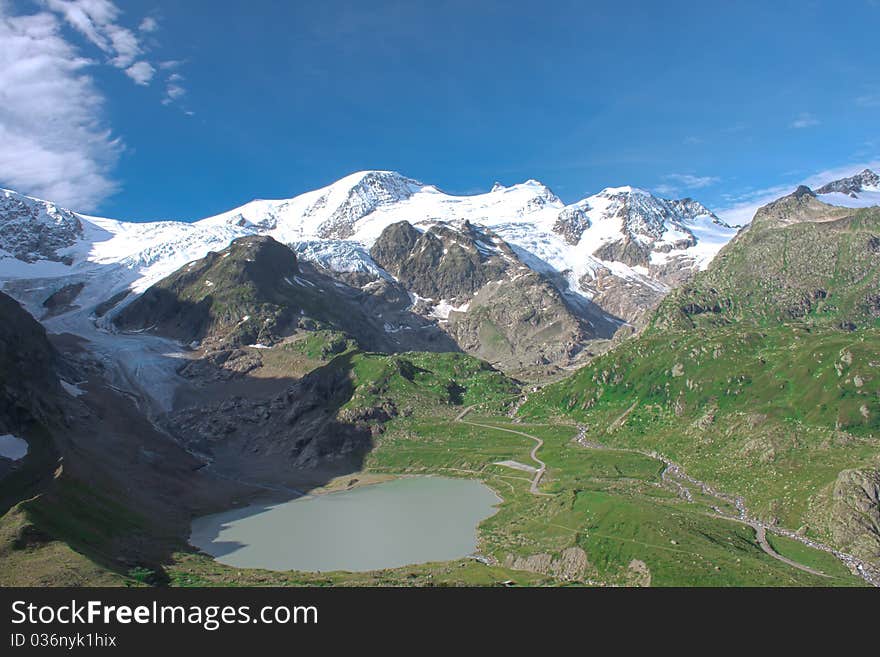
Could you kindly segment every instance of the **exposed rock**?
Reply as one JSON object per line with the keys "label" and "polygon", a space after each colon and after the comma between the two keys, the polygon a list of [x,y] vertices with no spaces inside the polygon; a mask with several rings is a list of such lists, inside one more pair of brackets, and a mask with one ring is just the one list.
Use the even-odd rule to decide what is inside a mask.
{"label": "exposed rock", "polygon": [[585,274],[579,282],[583,289],[591,293],[593,302],[607,313],[631,323],[637,322],[659,303],[668,291],[667,287],[649,279],[633,277],[626,278],[615,275],[608,267],[600,267],[594,272]]}
{"label": "exposed rock", "polygon": [[652,579],[651,572],[647,565],[644,561],[637,559],[633,559],[628,565],[626,577],[627,585],[638,587],[650,587]]}
{"label": "exposed rock", "polygon": [[842,471],[838,476],[833,488],[830,513],[830,525],[835,544],[845,551],[876,564],[880,566],[880,469],[853,469]]}
{"label": "exposed rock", "polygon": [[46,317],[57,315],[70,310],[74,301],[83,289],[85,284],[81,282],[66,285],[55,292],[45,299],[42,305],[47,309]]}
{"label": "exposed rock", "polygon": [[525,557],[508,554],[504,562],[504,566],[516,570],[524,570],[552,576],[558,579],[566,581],[581,581],[587,576],[593,574],[594,568],[590,565],[586,552],[576,545],[565,549],[556,557],[546,553],[532,555]]}
{"label": "exposed rock", "polygon": [[831,182],[815,190],[817,194],[842,193],[854,198],[858,198],[858,193],[862,192],[865,187],[880,187],[880,175],[874,172],[869,169],[865,169],[860,173],[850,177]]}
{"label": "exposed rock", "polygon": [[586,341],[597,336],[592,325],[579,317],[568,307],[556,288],[536,273],[530,272],[507,282],[486,284],[471,301],[467,312],[450,312],[447,331],[464,350],[508,370],[514,370],[534,365],[568,362],[577,357]]}
{"label": "exposed rock", "polygon": [[0,251],[5,251],[18,259],[29,263],[43,260],[58,261],[69,265],[72,261],[72,257],[58,252],[74,245],[83,234],[83,226],[78,216],[68,210],[58,208],[54,203],[28,198],[6,190],[0,190]]}
{"label": "exposed rock", "polygon": [[591,222],[585,207],[578,205],[572,205],[561,210],[553,227],[554,232],[561,234],[568,244],[575,245],[579,242],[584,232],[591,226]]}
{"label": "exposed rock", "polygon": [[406,221],[388,226],[369,252],[376,262],[393,275],[409,290],[419,295],[436,301],[447,300],[463,303],[490,281],[509,278],[514,270],[528,271],[505,242],[492,232],[463,222],[458,231],[446,225],[433,226],[422,232]]}

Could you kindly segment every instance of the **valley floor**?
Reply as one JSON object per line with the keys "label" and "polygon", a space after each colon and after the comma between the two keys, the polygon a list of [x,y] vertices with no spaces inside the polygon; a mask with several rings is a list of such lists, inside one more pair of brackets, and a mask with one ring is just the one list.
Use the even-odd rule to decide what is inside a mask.
{"label": "valley floor", "polygon": [[[366,462],[367,482],[398,474],[431,474],[482,479],[503,498],[498,513],[481,524],[479,552],[474,558],[367,573],[286,573],[228,568],[200,554],[178,553],[168,572],[174,585],[306,584],[311,585],[507,585],[766,586],[862,586],[868,584],[832,553],[806,545],[794,534],[767,532],[765,526],[750,518],[735,497],[723,495],[687,476],[681,469],[658,456],[599,446],[575,426],[513,423],[507,416],[473,414],[396,422]],[[534,474],[510,468],[503,460],[537,464]]]}

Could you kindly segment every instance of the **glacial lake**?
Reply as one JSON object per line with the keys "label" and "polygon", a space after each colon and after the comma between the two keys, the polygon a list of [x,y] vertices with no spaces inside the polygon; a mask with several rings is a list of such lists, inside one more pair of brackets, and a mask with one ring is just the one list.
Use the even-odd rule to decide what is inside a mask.
{"label": "glacial lake", "polygon": [[473,553],[476,547],[477,527],[482,520],[494,514],[500,501],[494,492],[479,481],[436,477],[408,477],[322,495],[308,496],[277,504],[259,504],[198,518],[193,521],[190,543],[226,565],[273,570],[328,571],[336,570],[361,571],[398,567],[411,564],[457,559]]}
{"label": "glacial lake", "polygon": [[10,434],[0,435],[0,456],[13,460],[19,460],[25,457],[28,451],[28,443],[22,439]]}

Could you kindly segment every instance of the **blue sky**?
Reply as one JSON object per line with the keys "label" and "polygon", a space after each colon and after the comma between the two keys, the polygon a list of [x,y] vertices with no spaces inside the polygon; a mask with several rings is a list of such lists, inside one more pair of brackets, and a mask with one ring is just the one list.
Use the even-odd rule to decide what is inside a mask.
{"label": "blue sky", "polygon": [[608,186],[632,184],[670,196],[694,196],[714,209],[747,209],[802,182],[879,164],[880,70],[877,43],[880,0],[841,2],[549,2],[345,2],[297,3],[198,1],[0,0],[0,185],[51,199],[78,209],[126,219],[194,219],[234,207],[253,198],[284,198],[321,186],[359,169],[394,169],[455,194],[487,191],[496,180],[508,185],[536,177],[569,203]]}

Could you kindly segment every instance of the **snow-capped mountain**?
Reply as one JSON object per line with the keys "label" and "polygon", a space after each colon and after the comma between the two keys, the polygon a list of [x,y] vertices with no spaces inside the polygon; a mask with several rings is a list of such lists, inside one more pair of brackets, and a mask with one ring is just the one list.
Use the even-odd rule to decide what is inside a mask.
{"label": "snow-capped mountain", "polygon": [[[597,336],[622,322],[636,322],[671,288],[708,263],[738,231],[693,199],[669,200],[633,187],[611,187],[568,205],[536,179],[507,187],[497,182],[488,193],[465,196],[450,195],[435,187],[387,170],[354,173],[328,186],[289,199],[256,200],[222,214],[195,221],[130,222],[79,214],[50,203],[5,190],[0,191],[0,280],[6,289],[38,314],[46,297],[68,286],[78,286],[76,302],[81,321],[101,308],[99,323],[109,328],[112,315],[148,287],[190,262],[227,247],[234,239],[254,234],[267,235],[291,247],[302,260],[314,263],[327,273],[369,292],[371,282],[382,281],[406,287],[395,273],[380,265],[370,252],[387,227],[407,221],[418,233],[431,232],[453,243],[466,225],[491,234],[496,242],[483,247],[508,249],[518,263],[549,281]],[[850,207],[876,204],[880,199],[879,177],[868,169],[857,176],[830,183],[816,191],[823,201]],[[463,286],[471,292],[448,298],[427,299],[411,289],[412,311],[439,322],[453,309],[466,314],[469,302],[487,287]],[[77,331],[72,312],[47,318],[59,330]],[[437,254],[437,268],[444,268],[443,259],[461,256],[447,244]],[[113,299],[116,306],[104,317],[107,299]],[[467,247],[479,248],[479,238]]]}
{"label": "snow-capped mountain", "polygon": [[[459,230],[463,223],[489,231],[513,251],[517,261],[549,281],[599,334],[605,335],[621,322],[636,320],[685,275],[704,266],[736,232],[695,200],[663,200],[643,190],[630,187],[609,188],[568,206],[546,186],[535,180],[505,187],[497,182],[488,193],[466,196],[448,194],[435,187],[387,170],[354,173],[328,186],[289,199],[256,200],[222,214],[195,221],[128,222],[73,213],[49,203],[4,190],[0,212],[0,280],[23,301],[38,309],[45,296],[67,285],[85,283],[77,301],[83,312],[111,299],[124,299],[101,322],[107,325],[114,312],[155,283],[187,263],[228,246],[235,238],[256,234],[268,235],[292,247],[299,257],[354,285],[363,286],[380,279],[394,281],[396,277],[376,262],[369,252],[385,228],[405,220],[419,231]],[[427,299],[412,290],[413,311],[442,322],[449,308],[466,308],[470,297]]]}
{"label": "snow-capped mountain", "polygon": [[[257,200],[219,215],[192,222],[134,223],[81,215],[58,209],[51,203],[4,191],[7,206],[17,209],[4,211],[0,246],[34,242],[35,226],[41,236],[35,243],[56,245],[54,252],[72,267],[66,273],[115,264],[123,266],[130,275],[117,280],[139,292],[185,263],[229,244],[234,238],[250,234],[268,234],[331,271],[384,275],[367,252],[386,226],[405,219],[420,228],[439,222],[467,221],[490,228],[508,242],[529,267],[556,277],[564,292],[590,299],[595,293],[589,282],[604,270],[662,292],[669,261],[689,270],[703,266],[735,232],[699,203],[690,200],[668,201],[631,187],[611,188],[567,206],[541,182],[531,180],[507,188],[497,183],[489,193],[458,197],[391,171],[368,171],[352,174],[324,188],[284,200]],[[11,278],[53,275],[20,265],[41,249],[4,248],[18,263],[0,259],[0,276]]]}
{"label": "snow-capped mountain", "polygon": [[869,169],[866,169],[856,175],[831,182],[819,188],[815,192],[823,202],[835,205],[854,208],[880,205],[880,175]]}

